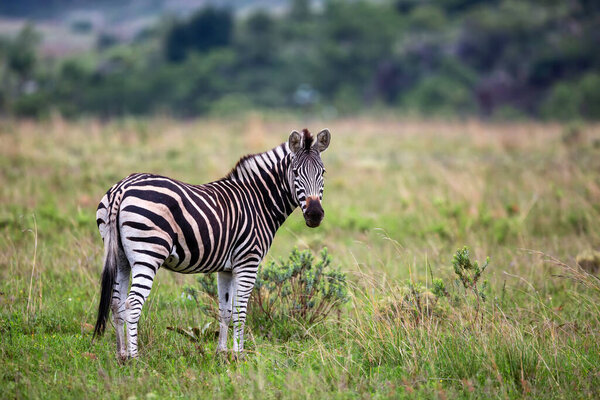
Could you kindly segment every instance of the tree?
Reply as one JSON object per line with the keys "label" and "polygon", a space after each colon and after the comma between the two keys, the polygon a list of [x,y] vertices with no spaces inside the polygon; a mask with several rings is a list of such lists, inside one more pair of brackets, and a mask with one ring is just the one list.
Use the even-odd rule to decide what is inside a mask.
{"label": "tree", "polygon": [[231,42],[233,27],[233,18],[230,10],[211,7],[206,7],[193,15],[191,19],[186,22],[175,22],[167,34],[165,40],[165,52],[167,60],[174,62],[182,62],[190,51],[206,52],[214,48],[228,46]]}

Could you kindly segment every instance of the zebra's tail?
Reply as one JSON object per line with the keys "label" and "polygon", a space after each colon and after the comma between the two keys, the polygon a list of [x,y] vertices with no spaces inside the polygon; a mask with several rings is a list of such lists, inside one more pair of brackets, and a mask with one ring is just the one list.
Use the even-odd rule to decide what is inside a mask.
{"label": "zebra's tail", "polygon": [[104,240],[104,266],[102,274],[101,290],[100,301],[98,309],[97,319],[92,340],[93,341],[97,336],[101,336],[105,331],[107,320],[109,315],[113,289],[116,277],[117,268],[118,246],[117,224],[115,220],[109,216],[107,219],[108,228]]}

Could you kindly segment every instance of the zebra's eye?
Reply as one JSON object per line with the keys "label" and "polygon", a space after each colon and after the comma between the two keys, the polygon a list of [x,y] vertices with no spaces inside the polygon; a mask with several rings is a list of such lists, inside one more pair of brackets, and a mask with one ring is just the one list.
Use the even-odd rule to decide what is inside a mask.
{"label": "zebra's eye", "polygon": [[322,175],[325,175],[327,171],[324,169],[323,168]]}
{"label": "zebra's eye", "polygon": [[297,168],[293,168],[293,172],[295,176],[298,176],[298,169]]}

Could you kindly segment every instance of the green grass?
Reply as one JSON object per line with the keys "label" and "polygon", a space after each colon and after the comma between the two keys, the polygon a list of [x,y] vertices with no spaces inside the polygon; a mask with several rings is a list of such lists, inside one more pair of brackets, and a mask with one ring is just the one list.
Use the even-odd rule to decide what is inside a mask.
{"label": "green grass", "polygon": [[[309,230],[296,211],[279,231],[267,259],[285,258],[295,246],[317,252],[324,246],[348,277],[351,298],[340,314],[312,327],[293,319],[266,326],[249,317],[246,360],[230,363],[216,356],[216,322],[183,293],[186,285],[196,285],[194,277],[160,272],[140,321],[140,358],[121,366],[116,359],[113,329],[92,345],[91,330],[98,301],[102,248],[95,224],[95,208],[103,193],[115,182],[133,171],[155,172],[198,184],[224,176],[242,154],[268,149],[285,140],[291,129],[321,129],[325,123],[253,115],[241,119],[177,122],[169,119],[65,122],[57,118],[41,123],[3,121],[0,130],[0,398],[199,398],[203,396],[237,398],[591,398],[600,396],[600,291],[594,277],[574,268],[577,254],[600,248],[600,149],[590,144],[600,137],[599,126],[584,126],[578,141],[562,141],[562,126],[530,124],[495,125],[476,122],[416,122],[384,118],[335,120],[326,124],[333,134],[331,148],[323,155],[327,171],[324,205],[326,216],[321,228]],[[481,279],[489,281],[478,317],[473,293],[460,289],[451,264],[455,250],[469,245],[473,260],[491,260]],[[210,324],[197,344],[166,327],[203,327]],[[431,295],[433,277],[444,281],[451,297],[438,299]],[[546,253],[565,263],[549,262]]]}

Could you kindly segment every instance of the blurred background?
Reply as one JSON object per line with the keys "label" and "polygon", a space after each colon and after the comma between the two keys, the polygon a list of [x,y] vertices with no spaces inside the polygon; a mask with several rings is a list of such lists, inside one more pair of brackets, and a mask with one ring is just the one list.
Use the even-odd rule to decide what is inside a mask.
{"label": "blurred background", "polygon": [[475,116],[505,120],[532,118],[548,120],[600,120],[600,2],[589,0],[415,0],[344,1],[304,0],[13,0],[0,2],[0,113],[5,116],[43,117],[57,113],[65,117],[163,114],[178,117],[231,114],[246,110],[303,110],[318,116],[340,116],[383,109],[406,115],[429,116]]}

